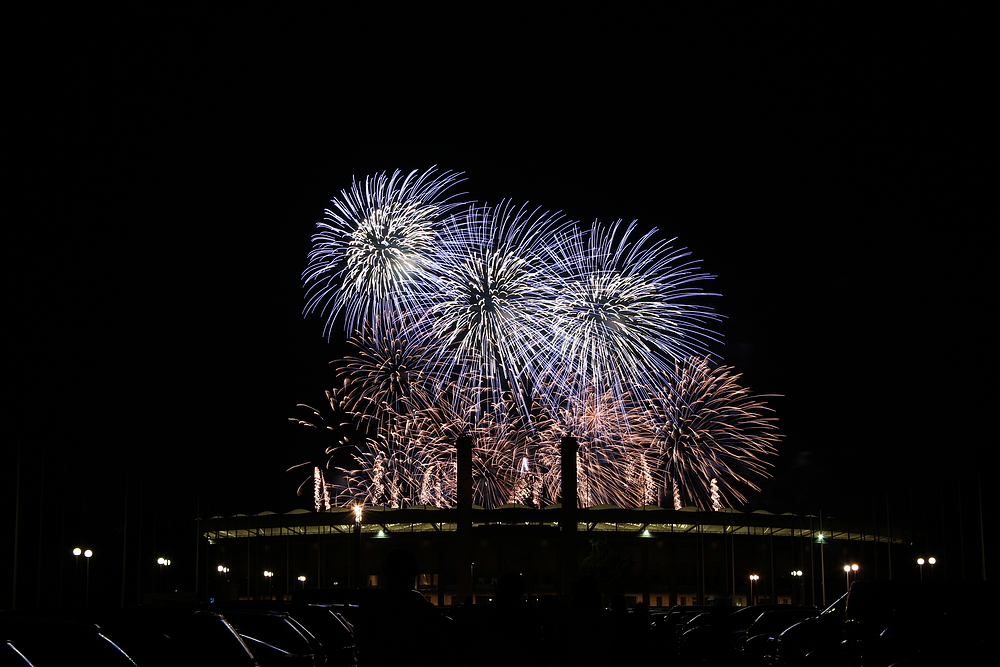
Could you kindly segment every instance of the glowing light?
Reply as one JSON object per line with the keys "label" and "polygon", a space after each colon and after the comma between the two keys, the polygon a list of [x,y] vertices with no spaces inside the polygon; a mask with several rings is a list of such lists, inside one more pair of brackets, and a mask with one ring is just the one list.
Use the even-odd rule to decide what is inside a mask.
{"label": "glowing light", "polygon": [[850,582],[852,571],[855,575],[855,580],[857,575],[857,571],[859,570],[859,566],[856,564],[845,564],[843,567],[845,573],[847,590],[850,590]]}

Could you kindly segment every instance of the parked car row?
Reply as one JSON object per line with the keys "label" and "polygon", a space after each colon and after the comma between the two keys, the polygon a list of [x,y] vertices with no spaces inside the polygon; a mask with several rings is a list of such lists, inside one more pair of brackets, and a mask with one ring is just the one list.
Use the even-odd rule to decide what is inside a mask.
{"label": "parked car row", "polygon": [[328,605],[294,605],[271,603],[205,608],[182,608],[150,606],[96,613],[85,619],[69,619],[52,615],[7,613],[0,615],[0,666],[98,665],[109,667],[220,667],[269,667],[276,664],[285,667],[357,666],[358,654],[353,628],[338,608]]}
{"label": "parked car row", "polygon": [[99,665],[103,667],[307,667],[397,664],[446,666],[471,664],[558,667],[585,664],[614,664],[626,646],[632,659],[643,664],[746,665],[753,667],[914,667],[941,664],[976,664],[978,656],[994,654],[992,592],[983,585],[942,585],[888,582],[856,582],[848,593],[824,609],[785,605],[678,607],[663,609],[601,607],[599,599],[583,597],[530,602],[517,596],[494,604],[436,608],[415,590],[331,590],[289,603],[272,601],[228,602],[200,608],[150,606],[95,614],[84,620],[0,612],[0,666]]}
{"label": "parked car row", "polygon": [[668,659],[675,659],[685,664],[700,665],[733,664],[768,665],[765,650],[769,639],[797,621],[818,613],[820,609],[813,607],[782,605],[759,605],[747,607],[734,607],[726,604],[708,606],[677,606],[652,622],[652,635]]}
{"label": "parked car row", "polygon": [[974,663],[977,655],[993,654],[996,642],[991,626],[995,617],[991,591],[983,584],[875,581],[854,583],[850,591],[824,609],[787,606],[756,606],[741,608],[722,605],[709,607],[677,607],[652,621],[652,633],[668,659],[691,665],[748,665],[752,667],[884,667]]}
{"label": "parked car row", "polygon": [[784,667],[800,665],[804,667],[893,667],[899,665],[978,664],[984,655],[992,654],[996,644],[993,628],[995,620],[993,589],[984,582],[933,582],[863,581],[854,583],[849,592],[819,619],[810,619],[789,628],[776,638],[774,652],[777,665]]}

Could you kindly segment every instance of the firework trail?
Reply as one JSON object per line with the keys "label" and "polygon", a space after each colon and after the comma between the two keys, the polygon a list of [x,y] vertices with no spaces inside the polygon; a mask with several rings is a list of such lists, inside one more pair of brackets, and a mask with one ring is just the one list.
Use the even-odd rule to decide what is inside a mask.
{"label": "firework trail", "polygon": [[450,399],[444,399],[440,406],[384,416],[376,436],[363,444],[354,458],[357,467],[340,469],[345,483],[333,485],[338,504],[359,502],[397,507],[413,504],[454,507],[457,481],[456,439],[463,434],[472,436],[476,444],[473,453],[473,492],[476,503],[486,507],[494,507],[513,502],[533,502],[537,491],[536,476],[520,469],[521,462],[528,460],[529,452],[538,448],[538,440],[531,429],[522,428],[513,404],[501,405],[474,417],[475,410],[456,410]]}
{"label": "firework trail", "polygon": [[356,504],[376,505],[397,508],[415,504],[447,507],[454,504],[457,471],[454,446],[449,447],[442,437],[436,420],[420,415],[409,415],[387,420],[387,427],[380,430],[376,436],[365,440],[354,456],[355,468],[337,468],[343,481],[333,485],[338,505],[345,506]]}
{"label": "firework trail", "polygon": [[[330,462],[337,451],[351,446],[347,438],[335,427],[325,423],[324,417],[316,408],[303,404],[296,406],[311,413],[304,418],[290,416],[289,421],[314,429],[326,431],[335,443],[325,447],[321,458],[315,459],[297,464],[288,468],[286,472],[301,468],[312,468],[310,475],[302,481],[297,490],[297,495],[304,495],[305,488],[312,482],[314,506],[315,511],[330,510],[332,505],[329,493],[331,485],[327,478],[327,472]],[[336,390],[326,391],[329,403],[335,412],[342,415]]]}
{"label": "firework trail", "polygon": [[720,317],[695,301],[706,294],[699,285],[710,278],[685,251],[632,224],[591,225],[585,231],[559,214],[504,202],[495,207],[456,203],[446,191],[460,181],[458,174],[434,171],[376,175],[342,192],[319,225],[306,271],[307,311],[323,314],[328,337],[342,317],[354,351],[336,364],[345,416],[366,429],[349,465],[339,466],[334,481],[316,481],[339,504],[453,506],[456,486],[455,437],[474,437],[473,484],[475,502],[489,508],[513,502],[542,506],[560,497],[559,439],[566,434],[577,436],[580,505],[638,506],[662,496],[713,510],[744,498],[739,489],[756,489],[753,480],[766,475],[778,436],[763,401],[738,385],[738,375],[709,363],[707,346],[717,339],[709,325]]}

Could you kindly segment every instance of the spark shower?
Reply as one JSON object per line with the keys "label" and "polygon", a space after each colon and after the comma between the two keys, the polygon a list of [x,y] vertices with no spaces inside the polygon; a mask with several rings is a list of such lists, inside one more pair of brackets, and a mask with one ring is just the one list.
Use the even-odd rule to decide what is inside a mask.
{"label": "spark shower", "polygon": [[[474,440],[474,502],[489,508],[511,503],[543,506],[556,501],[560,489],[559,440],[566,433],[578,438],[579,501],[582,506],[610,504],[626,507],[655,503],[717,510],[745,500],[743,493],[767,474],[779,437],[770,408],[740,384],[732,368],[715,365],[708,345],[718,339],[710,327],[720,316],[698,301],[708,295],[700,287],[711,279],[686,250],[633,223],[582,225],[557,213],[515,204],[480,205],[455,192],[464,179],[460,173],[434,170],[377,174],[355,182],[331,203],[314,236],[305,272],[306,312],[322,315],[328,339],[345,332],[352,352],[336,362],[337,386],[327,392],[335,422],[326,426],[317,414],[293,419],[305,425],[333,429],[350,422],[361,436],[329,445],[321,462],[301,464],[313,470],[299,492],[311,485],[317,510],[360,503],[396,507],[417,505],[454,506],[456,489],[456,437],[469,434]],[[331,465],[340,450],[351,452],[352,465]]]}

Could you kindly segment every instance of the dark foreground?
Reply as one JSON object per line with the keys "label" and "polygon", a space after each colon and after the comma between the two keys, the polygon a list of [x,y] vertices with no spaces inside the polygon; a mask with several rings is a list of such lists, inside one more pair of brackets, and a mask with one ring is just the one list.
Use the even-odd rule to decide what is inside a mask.
{"label": "dark foreground", "polygon": [[148,606],[83,614],[0,613],[0,666],[90,665],[111,667],[220,666],[246,667],[348,665],[521,665],[534,666],[647,664],[652,665],[855,666],[878,667],[976,663],[980,656],[993,654],[996,642],[989,630],[995,616],[988,591],[984,586],[898,585],[888,582],[860,582],[828,608],[760,605],[742,608],[724,605],[647,609],[616,604],[604,609],[597,597],[576,596],[572,601],[509,599],[483,605],[436,608],[415,591],[356,591],[314,592],[311,600],[288,603],[273,601],[233,602],[209,606]]}

